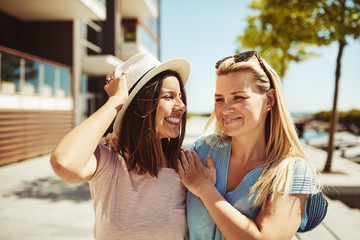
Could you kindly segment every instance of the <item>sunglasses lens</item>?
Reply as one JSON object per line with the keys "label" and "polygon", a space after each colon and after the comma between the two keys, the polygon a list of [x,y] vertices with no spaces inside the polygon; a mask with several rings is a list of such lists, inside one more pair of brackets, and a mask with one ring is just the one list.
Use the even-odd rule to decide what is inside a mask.
{"label": "sunglasses lens", "polygon": [[228,59],[233,58],[234,58],[234,62],[236,63],[240,62],[245,61],[251,57],[256,54],[256,51],[248,51],[232,56],[226,57],[220,60],[216,63],[215,68],[218,69],[222,63]]}
{"label": "sunglasses lens", "polygon": [[234,58],[234,62],[236,63],[248,60],[250,58],[255,55],[261,67],[269,79],[270,81],[271,87],[273,87],[272,84],[272,79],[268,71],[259,55],[258,55],[256,51],[248,51],[232,56],[226,57],[220,60],[216,63],[215,68],[218,69],[224,61],[228,60],[226,59]]}
{"label": "sunglasses lens", "polygon": [[232,58],[234,56],[228,56],[230,57],[226,57],[222,59],[217,62],[216,63],[215,68],[218,69],[222,63],[228,59]]}

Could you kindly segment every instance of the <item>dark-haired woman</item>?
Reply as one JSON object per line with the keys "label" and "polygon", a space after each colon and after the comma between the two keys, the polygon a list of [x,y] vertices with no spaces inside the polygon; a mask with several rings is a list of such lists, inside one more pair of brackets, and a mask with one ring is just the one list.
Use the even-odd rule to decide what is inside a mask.
{"label": "dark-haired woman", "polygon": [[[94,205],[95,218],[94,231],[94,239],[187,239],[187,229],[185,211],[186,191],[177,173],[177,161],[185,133],[186,109],[186,102],[184,85],[189,75],[190,68],[188,62],[179,58],[162,63],[148,54],[140,53],[131,58],[120,66],[115,67],[114,72],[107,76],[107,83],[104,87],[109,96],[108,101],[95,113],[68,133],[59,143],[54,150],[51,157],[51,164],[56,174],[65,182],[74,183],[89,182]],[[114,132],[118,137],[119,153],[114,152],[111,148],[98,142],[114,119]]]}

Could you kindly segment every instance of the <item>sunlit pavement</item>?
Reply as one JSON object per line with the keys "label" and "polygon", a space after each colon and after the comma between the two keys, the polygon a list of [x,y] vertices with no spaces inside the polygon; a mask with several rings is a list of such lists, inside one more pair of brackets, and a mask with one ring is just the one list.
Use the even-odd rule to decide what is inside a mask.
{"label": "sunlit pavement", "polygon": [[39,240],[60,240],[64,239],[84,240],[93,239],[92,234],[92,229],[94,218],[92,208],[92,201],[89,192],[89,188],[87,183],[73,185],[62,182],[52,171],[49,161],[49,155],[44,156],[5,166],[0,168],[0,234],[0,239],[9,240],[26,240],[30,239]]}

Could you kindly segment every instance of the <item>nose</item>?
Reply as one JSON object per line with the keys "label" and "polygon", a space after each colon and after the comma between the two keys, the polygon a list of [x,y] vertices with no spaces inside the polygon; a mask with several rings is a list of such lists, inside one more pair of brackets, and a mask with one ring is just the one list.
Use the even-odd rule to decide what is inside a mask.
{"label": "nose", "polygon": [[183,102],[181,98],[177,97],[175,101],[175,105],[174,106],[175,110],[185,112],[186,110],[186,106]]}
{"label": "nose", "polygon": [[229,113],[233,113],[234,111],[233,104],[230,102],[226,102],[225,100],[225,104],[223,106],[222,112],[225,114]]}

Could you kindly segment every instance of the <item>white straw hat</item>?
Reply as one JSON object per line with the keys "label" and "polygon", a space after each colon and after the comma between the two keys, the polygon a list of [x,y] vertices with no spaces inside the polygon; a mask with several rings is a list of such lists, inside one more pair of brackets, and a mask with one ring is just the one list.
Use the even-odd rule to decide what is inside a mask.
{"label": "white straw hat", "polygon": [[136,95],[146,83],[158,74],[164,71],[169,70],[176,72],[179,74],[184,85],[188,79],[190,72],[190,64],[186,60],[182,59],[173,59],[162,63],[158,60],[149,54],[145,53],[140,53],[135,55],[123,63],[121,67],[122,72],[126,72],[127,76],[128,89],[132,90],[131,91],[127,99],[121,109],[118,113],[115,120],[113,128],[114,133],[119,137],[121,123],[127,109],[130,103]]}

